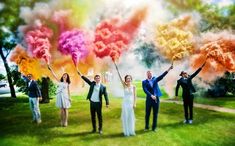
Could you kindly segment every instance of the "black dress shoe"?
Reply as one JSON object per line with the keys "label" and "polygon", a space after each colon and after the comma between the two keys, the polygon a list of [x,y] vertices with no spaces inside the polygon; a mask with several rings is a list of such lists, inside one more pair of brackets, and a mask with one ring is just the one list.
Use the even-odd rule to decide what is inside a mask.
{"label": "black dress shoe", "polygon": [[97,131],[94,129],[90,132],[95,133]]}

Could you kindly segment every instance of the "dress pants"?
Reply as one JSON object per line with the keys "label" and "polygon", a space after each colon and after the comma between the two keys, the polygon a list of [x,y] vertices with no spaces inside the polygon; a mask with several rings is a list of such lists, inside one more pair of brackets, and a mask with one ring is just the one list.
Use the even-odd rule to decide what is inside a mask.
{"label": "dress pants", "polygon": [[90,109],[92,124],[93,130],[96,131],[96,114],[97,114],[99,126],[98,130],[101,131],[102,129],[102,107],[100,102],[96,102],[90,101]]}

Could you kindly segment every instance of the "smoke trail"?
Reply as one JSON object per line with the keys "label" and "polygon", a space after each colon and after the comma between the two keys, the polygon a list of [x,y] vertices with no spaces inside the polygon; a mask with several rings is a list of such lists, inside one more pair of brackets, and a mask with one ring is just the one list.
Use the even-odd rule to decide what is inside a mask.
{"label": "smoke trail", "polygon": [[[206,65],[202,71],[201,77],[205,80],[210,81],[214,80],[218,77],[223,75],[225,71],[229,71],[234,72],[235,70],[235,49],[234,51],[235,45],[235,35],[227,31],[223,31],[225,32],[213,33],[208,33],[202,34],[201,46],[197,54],[196,54],[192,56],[190,61],[193,68],[196,68],[200,66],[207,56],[209,58]],[[210,75],[213,74],[213,76]]]}

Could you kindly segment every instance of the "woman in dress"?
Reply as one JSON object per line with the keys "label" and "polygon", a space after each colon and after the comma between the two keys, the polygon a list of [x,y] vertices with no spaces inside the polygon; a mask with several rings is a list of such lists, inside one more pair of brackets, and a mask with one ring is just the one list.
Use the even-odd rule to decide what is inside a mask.
{"label": "woman in dress", "polygon": [[70,79],[70,78],[68,74],[66,73],[63,74],[60,80],[54,72],[50,67],[48,67],[52,74],[54,76],[58,83],[57,91],[56,92],[56,106],[61,109],[61,126],[66,127],[68,124],[68,108],[72,107],[71,106],[70,91],[69,89]]}
{"label": "woman in dress", "polygon": [[134,109],[136,106],[136,88],[132,83],[132,79],[131,75],[126,75],[123,81],[120,75],[119,76],[124,88],[124,94],[122,106],[122,114],[121,112],[122,123],[124,136],[131,136],[135,135],[135,118]]}

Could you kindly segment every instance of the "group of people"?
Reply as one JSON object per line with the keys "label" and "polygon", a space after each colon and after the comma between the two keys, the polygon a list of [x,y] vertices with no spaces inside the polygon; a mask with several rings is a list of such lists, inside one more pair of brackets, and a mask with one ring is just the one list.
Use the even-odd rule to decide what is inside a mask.
{"label": "group of people", "polygon": [[[162,80],[173,67],[173,64],[164,73],[157,77],[153,76],[152,71],[146,71],[147,79],[142,81],[142,88],[146,95],[145,118],[145,127],[144,131],[150,130],[149,121],[151,110],[153,111],[153,120],[151,130],[155,132],[157,131],[157,122],[160,102],[160,98],[162,95],[161,91],[157,83]],[[98,74],[94,76],[94,81],[92,81],[78,71],[78,75],[90,86],[88,93],[87,98],[90,102],[90,110],[92,125],[92,133],[97,132],[96,121],[96,114],[98,118],[98,132],[102,135],[102,102],[103,96],[106,103],[106,107],[109,108],[109,101],[106,86],[101,83],[101,78]],[[134,109],[136,106],[137,97],[136,96],[136,87],[132,83],[132,75],[126,75],[123,80],[121,76],[118,71],[119,77],[123,86],[123,90],[124,94],[123,99],[121,116],[122,122],[123,132],[125,136],[131,136],[135,135],[135,116]],[[181,85],[183,91],[182,94],[185,117],[184,123],[192,124],[193,120],[193,93],[195,92],[195,88],[193,87],[192,80],[202,69],[206,62],[192,75],[188,75],[184,70],[180,74],[181,78],[177,82],[176,91],[175,95],[178,96],[178,90]],[[70,78],[68,74],[64,73],[60,79],[57,76],[51,68],[52,67],[48,67],[52,74],[55,78],[58,83],[58,86],[56,94],[56,105],[61,111],[61,126],[67,127],[68,123],[68,110],[71,106],[70,89],[69,91]],[[28,81],[29,101],[33,116],[33,122],[41,123],[41,119],[39,107],[39,99],[41,95],[39,88],[36,82],[32,79],[32,75],[30,73],[27,77]]]}

